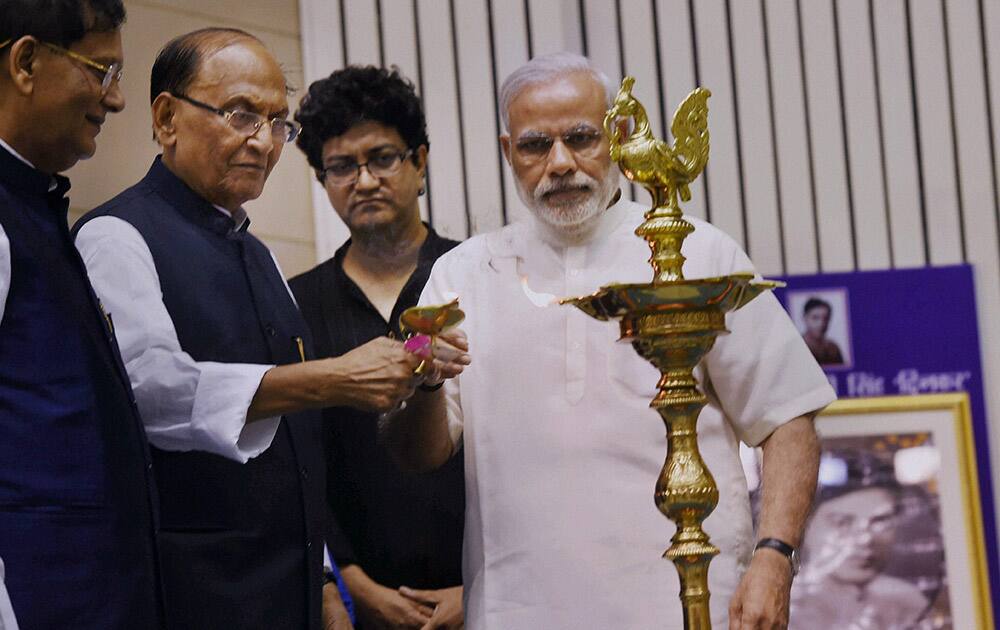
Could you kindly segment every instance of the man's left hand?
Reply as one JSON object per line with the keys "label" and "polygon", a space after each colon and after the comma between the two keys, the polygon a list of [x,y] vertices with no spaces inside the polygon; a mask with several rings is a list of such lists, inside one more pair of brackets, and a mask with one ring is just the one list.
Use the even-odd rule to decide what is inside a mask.
{"label": "man's left hand", "polygon": [[464,621],[462,604],[463,588],[460,586],[436,590],[416,590],[404,586],[399,588],[399,593],[409,599],[432,607],[434,611],[430,620],[420,630],[461,630],[464,626]]}
{"label": "man's left hand", "polygon": [[762,549],[755,554],[748,570],[742,579],[730,603],[729,610],[729,630],[785,630],[788,624],[789,614],[789,600],[792,575],[790,561],[778,552],[768,549]]}
{"label": "man's left hand", "polygon": [[336,583],[331,582],[324,585],[323,590],[323,600],[322,604],[323,626],[324,630],[355,630],[346,609],[342,601],[341,596]]}

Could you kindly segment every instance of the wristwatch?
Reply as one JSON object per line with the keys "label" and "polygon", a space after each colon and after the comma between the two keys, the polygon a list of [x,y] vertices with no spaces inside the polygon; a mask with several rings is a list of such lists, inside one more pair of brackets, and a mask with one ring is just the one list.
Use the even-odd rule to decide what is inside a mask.
{"label": "wristwatch", "polygon": [[789,560],[791,567],[791,573],[793,577],[799,572],[800,564],[798,551],[793,547],[785,542],[775,538],[763,538],[755,545],[754,553],[763,548],[770,548],[782,554]]}

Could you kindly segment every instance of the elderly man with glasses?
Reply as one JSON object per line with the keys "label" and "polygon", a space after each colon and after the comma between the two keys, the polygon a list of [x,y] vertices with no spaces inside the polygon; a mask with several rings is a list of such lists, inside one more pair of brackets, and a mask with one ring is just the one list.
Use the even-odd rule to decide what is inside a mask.
{"label": "elderly man with glasses", "polygon": [[120,0],[5,0],[0,3],[0,559],[0,629],[73,628],[124,630],[161,627],[155,539],[156,515],[146,439],[109,322],[91,288],[86,271],[69,235],[67,217],[69,180],[60,174],[96,152],[96,139],[108,115],[121,111],[125,101],[118,85],[123,57],[120,29],[126,13]]}
{"label": "elderly man with glasses", "polygon": [[323,550],[328,520],[319,408],[337,405],[384,412],[412,393],[420,359],[405,351],[402,344],[382,337],[338,358],[314,360],[310,335],[270,251],[247,231],[249,220],[241,205],[259,196],[286,143],[294,139],[300,127],[289,119],[285,79],[275,58],[256,38],[240,30],[212,28],[183,35],[166,44],[151,69],[152,128],[163,152],[140,182],[81,219],[76,242],[116,330],[150,440],[161,506],[160,544],[168,625],[172,628],[320,628],[322,600],[325,623],[345,623],[335,586],[324,586]]}

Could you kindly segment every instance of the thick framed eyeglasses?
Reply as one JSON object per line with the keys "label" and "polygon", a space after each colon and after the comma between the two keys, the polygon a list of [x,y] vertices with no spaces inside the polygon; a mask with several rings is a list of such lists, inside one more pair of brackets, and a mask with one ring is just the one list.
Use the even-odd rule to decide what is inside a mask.
{"label": "thick framed eyeglasses", "polygon": [[[588,158],[595,157],[599,152],[602,144],[603,134],[599,131],[588,126],[584,126],[570,130],[558,137],[565,147],[575,154]],[[538,133],[528,133],[518,138],[514,144],[515,152],[526,162],[532,163],[544,160],[548,155],[557,140],[547,135]]]}
{"label": "thick framed eyeglasses", "polygon": [[[48,42],[36,40],[42,45],[54,52],[84,64],[96,72],[101,79],[101,97],[105,96],[115,84],[119,83],[123,75],[121,63],[115,62],[109,65],[101,63],[86,56]],[[0,50],[11,43],[13,39],[8,39],[0,43]]]}
{"label": "thick framed eyeglasses", "polygon": [[365,167],[374,178],[385,178],[393,176],[399,171],[403,161],[410,158],[414,152],[413,148],[402,152],[391,150],[380,152],[370,156],[366,162],[359,163],[352,160],[344,160],[335,162],[325,167],[321,172],[323,182],[341,186],[345,186],[355,183],[360,175],[360,168]]}
{"label": "thick framed eyeglasses", "polygon": [[275,143],[281,144],[293,141],[301,129],[301,125],[293,121],[278,117],[270,118],[251,112],[238,109],[227,110],[215,107],[182,94],[171,94],[176,98],[197,107],[219,115],[236,131],[249,137],[257,133],[264,124],[269,124],[272,138]]}

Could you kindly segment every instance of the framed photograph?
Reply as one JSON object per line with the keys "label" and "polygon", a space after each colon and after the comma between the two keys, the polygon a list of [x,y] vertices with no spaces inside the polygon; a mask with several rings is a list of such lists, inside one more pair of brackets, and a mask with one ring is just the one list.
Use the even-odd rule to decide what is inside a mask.
{"label": "framed photograph", "polygon": [[826,369],[847,369],[853,367],[853,353],[850,322],[850,311],[847,288],[823,288],[821,289],[789,289],[786,293],[786,307],[790,316],[816,360]]}
{"label": "framed photograph", "polygon": [[[802,569],[793,583],[789,630],[840,628],[912,630],[990,630],[995,627],[990,596],[975,453],[967,393],[838,400],[816,420],[823,448],[815,503],[801,546]],[[753,451],[746,454],[752,504],[759,502]]]}

